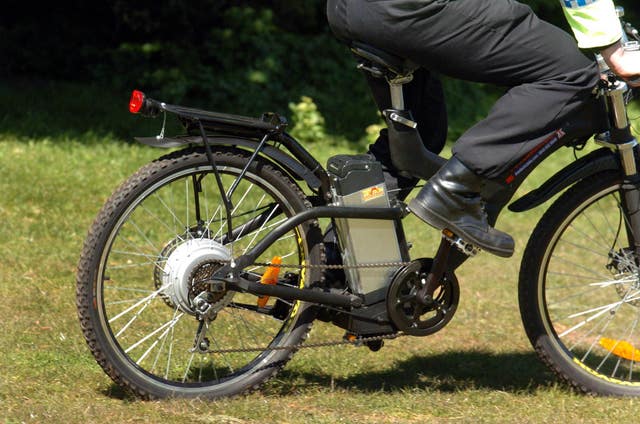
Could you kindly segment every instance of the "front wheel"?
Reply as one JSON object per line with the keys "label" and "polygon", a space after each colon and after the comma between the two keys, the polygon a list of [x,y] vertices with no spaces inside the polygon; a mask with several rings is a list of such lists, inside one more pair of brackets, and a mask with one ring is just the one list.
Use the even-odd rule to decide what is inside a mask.
{"label": "front wheel", "polygon": [[[229,148],[214,152],[214,158],[225,192],[234,187],[231,212],[224,207],[216,176],[202,149],[189,149],[168,155],[142,168],[114,192],[97,217],[86,240],[79,265],[77,280],[77,307],[84,335],[95,358],[113,380],[144,398],[187,397],[216,397],[233,395],[255,387],[272,377],[291,357],[297,346],[304,341],[313,317],[309,304],[256,297],[247,293],[213,291],[206,281],[225,263],[246,252],[273,228],[310,206],[298,186],[270,163],[258,158],[249,164],[249,153]],[[275,283],[304,287],[320,279],[316,269],[303,266],[322,262],[321,234],[316,224],[307,222],[274,242],[257,262],[268,262],[275,258],[292,268],[282,269]],[[245,269],[245,277],[259,280],[266,270],[257,265]],[[231,219],[232,231],[226,226]]]}
{"label": "front wheel", "polygon": [[637,256],[629,236],[627,215],[624,210],[622,198],[622,180],[618,172],[603,172],[585,179],[568,190],[550,207],[536,227],[524,252],[519,284],[519,301],[522,318],[528,337],[539,356],[558,375],[580,391],[601,395],[640,396],[640,270]]}

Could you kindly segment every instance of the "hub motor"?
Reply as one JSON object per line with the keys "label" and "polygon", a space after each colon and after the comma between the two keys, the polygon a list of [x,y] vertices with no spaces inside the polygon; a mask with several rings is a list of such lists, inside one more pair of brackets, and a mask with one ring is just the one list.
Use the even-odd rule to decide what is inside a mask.
{"label": "hub motor", "polygon": [[[221,244],[211,239],[205,238],[174,240],[164,248],[158,260],[154,277],[156,287],[167,304],[189,314],[194,315],[198,312],[194,303],[194,299],[207,290],[207,285],[202,282],[207,280],[220,268],[231,260],[231,255],[228,249]],[[227,305],[233,296],[234,292],[225,292],[221,293],[209,293],[207,297],[207,303],[218,310]]]}

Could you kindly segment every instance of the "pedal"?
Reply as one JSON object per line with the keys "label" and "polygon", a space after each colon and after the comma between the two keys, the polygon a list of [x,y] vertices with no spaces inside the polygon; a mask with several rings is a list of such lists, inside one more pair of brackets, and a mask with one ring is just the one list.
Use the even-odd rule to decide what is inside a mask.
{"label": "pedal", "polygon": [[455,247],[464,254],[470,257],[476,256],[481,250],[480,248],[472,244],[467,242],[460,237],[456,235],[451,231],[447,229],[442,229],[442,237],[448,241],[451,245]]}

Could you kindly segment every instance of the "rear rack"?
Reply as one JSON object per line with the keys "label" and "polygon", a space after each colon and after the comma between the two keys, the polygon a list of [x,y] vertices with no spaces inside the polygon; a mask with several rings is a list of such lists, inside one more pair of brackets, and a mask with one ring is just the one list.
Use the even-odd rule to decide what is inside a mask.
{"label": "rear rack", "polygon": [[177,115],[189,133],[200,133],[200,122],[205,130],[217,133],[228,133],[246,135],[263,135],[267,133],[274,134],[282,134],[287,126],[286,119],[275,113],[265,113],[259,118],[255,118],[237,115],[214,112],[174,105],[166,104],[162,104],[160,108]]}
{"label": "rear rack", "polygon": [[[189,134],[199,134],[204,146],[206,155],[213,169],[219,190],[223,193],[222,200],[227,215],[227,239],[231,240],[233,236],[232,214],[233,206],[231,199],[239,183],[244,177],[250,166],[266,146],[267,141],[271,139],[281,139],[287,124],[285,119],[274,113],[265,113],[258,119],[243,116],[213,112],[192,108],[162,103],[153,100],[147,99],[152,108],[176,114],[185,127]],[[229,188],[225,188],[215,161],[206,132],[241,135],[255,137],[260,140],[244,168]]]}
{"label": "rear rack", "polygon": [[144,116],[155,117],[162,112],[169,112],[175,114],[183,124],[189,134],[199,134],[203,130],[218,133],[250,136],[261,138],[265,136],[279,136],[283,134],[287,126],[287,120],[275,113],[265,113],[259,118],[255,118],[209,111],[165,103],[148,97],[142,92],[134,89],[129,104],[129,110],[133,113],[139,113]]}

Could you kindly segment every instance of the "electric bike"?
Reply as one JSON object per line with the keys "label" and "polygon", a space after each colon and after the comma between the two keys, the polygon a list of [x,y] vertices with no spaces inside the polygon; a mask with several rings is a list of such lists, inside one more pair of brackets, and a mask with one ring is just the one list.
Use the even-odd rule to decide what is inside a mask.
{"label": "electric bike", "polygon": [[[476,254],[480,250],[445,228],[434,258],[412,258],[402,224],[408,208],[387,188],[381,164],[368,155],[336,155],[324,166],[287,132],[287,120],[272,112],[256,118],[217,113],[160,102],[134,90],[129,110],[146,116],[175,115],[185,128],[183,135],[137,138],[140,143],[174,151],[142,167],[115,191],[98,214],[85,241],[77,273],[77,306],[83,333],[97,362],[114,381],[143,398],[190,397],[214,398],[238,394],[257,387],[275,375],[299,349],[339,343],[380,349],[385,340],[403,336],[426,336],[441,330],[453,317],[459,301],[459,286],[451,263]],[[519,303],[525,331],[540,358],[561,378],[580,391],[608,395],[640,396],[640,180],[637,142],[631,132],[626,107],[632,92],[625,82],[606,72],[594,95],[594,113],[587,127],[576,120],[567,122],[514,167],[512,186],[517,187],[532,167],[563,146],[578,149],[593,138],[601,147],[573,162],[508,207],[517,213],[532,209],[559,194],[533,231],[523,256],[519,285]],[[417,67],[408,61],[368,45],[355,43],[351,46],[361,70],[388,81],[393,107],[385,111],[393,165],[404,175],[428,180],[446,160],[424,149],[410,111],[405,109],[402,90]],[[314,320],[329,322],[345,330],[344,338],[329,343],[305,343]],[[486,193],[489,209],[499,212],[514,192]],[[328,220],[336,241],[329,243],[319,220]],[[637,40],[637,31],[624,23],[626,33]],[[638,41],[627,41],[627,48],[638,48]]]}

